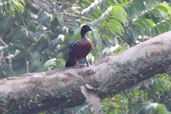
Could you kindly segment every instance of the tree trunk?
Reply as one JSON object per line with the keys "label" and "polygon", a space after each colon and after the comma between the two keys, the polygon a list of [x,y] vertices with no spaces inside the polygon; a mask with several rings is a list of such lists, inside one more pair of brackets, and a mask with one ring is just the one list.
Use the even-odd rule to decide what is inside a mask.
{"label": "tree trunk", "polygon": [[158,74],[169,72],[171,68],[171,31],[170,31],[142,43],[138,45],[128,49],[116,55],[108,56],[96,62],[92,65],[88,67],[84,67],[80,68],[76,67],[50,71],[45,72],[31,73],[24,74],[17,77],[10,77],[0,80],[0,113],[11,114],[29,114],[34,113],[41,112],[45,110],[58,110],[71,107],[77,106],[81,104],[85,101],[85,97],[81,92],[80,86],[84,86],[86,84],[93,86],[93,91],[101,98],[109,97],[115,94],[130,88],[143,81]]}

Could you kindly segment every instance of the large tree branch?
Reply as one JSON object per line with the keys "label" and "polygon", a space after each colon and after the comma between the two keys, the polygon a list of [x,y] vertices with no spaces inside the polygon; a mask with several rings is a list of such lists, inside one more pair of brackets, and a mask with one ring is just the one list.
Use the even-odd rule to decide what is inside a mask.
{"label": "large tree branch", "polygon": [[171,31],[158,36],[138,45],[128,49],[127,50],[116,55],[109,56],[102,59],[98,61],[89,67],[77,68],[70,68],[51,71],[35,73],[24,74],[18,77],[11,77],[0,80],[0,113],[17,114],[28,114],[33,113],[40,112],[44,110],[50,110],[54,109],[56,110],[75,106],[79,105],[85,101],[83,94],[81,93],[80,86],[87,84],[91,85],[96,89],[92,90],[101,98],[108,97],[132,87],[142,81],[149,78],[154,76],[154,75],[167,72],[171,66]]}

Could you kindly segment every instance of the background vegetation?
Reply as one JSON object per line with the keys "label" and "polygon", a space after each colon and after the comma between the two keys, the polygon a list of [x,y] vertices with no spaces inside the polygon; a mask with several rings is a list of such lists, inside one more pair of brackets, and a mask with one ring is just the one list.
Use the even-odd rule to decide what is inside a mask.
{"label": "background vegetation", "polygon": [[[88,57],[89,61],[94,61],[110,54],[116,54],[130,47],[149,39],[150,38],[171,30],[171,0],[57,0],[13,0],[0,0],[0,78],[4,78],[10,76],[18,75],[22,73],[44,71],[52,69],[64,68],[65,61],[67,58],[70,45],[73,41],[80,39],[80,29],[82,24],[89,24],[97,31],[87,34],[91,39],[93,41],[94,47]],[[171,78],[169,74],[158,74],[153,78],[142,83],[119,94],[115,95],[111,98],[103,99],[102,104],[105,114],[166,114],[171,113]],[[88,114],[90,106],[86,104],[75,108],[59,111],[52,111],[42,112],[42,114],[61,114],[66,113]]]}

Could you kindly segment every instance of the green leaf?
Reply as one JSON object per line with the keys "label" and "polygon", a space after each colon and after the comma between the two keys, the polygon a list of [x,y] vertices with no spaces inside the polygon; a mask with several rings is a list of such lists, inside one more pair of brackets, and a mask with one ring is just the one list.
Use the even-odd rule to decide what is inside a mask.
{"label": "green leaf", "polygon": [[163,3],[162,3],[158,5],[154,8],[161,10],[160,11],[165,14],[166,18],[167,17],[171,15],[171,8],[167,5]]}
{"label": "green leaf", "polygon": [[170,114],[167,110],[165,106],[161,104],[159,104],[156,108],[157,114]]}

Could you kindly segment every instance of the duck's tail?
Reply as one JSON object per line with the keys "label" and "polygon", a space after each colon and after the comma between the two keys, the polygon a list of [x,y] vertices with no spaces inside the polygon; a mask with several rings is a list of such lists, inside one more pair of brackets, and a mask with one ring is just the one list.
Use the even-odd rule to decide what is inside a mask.
{"label": "duck's tail", "polygon": [[76,64],[76,60],[74,59],[69,58],[66,62],[65,67],[71,67],[75,65]]}

